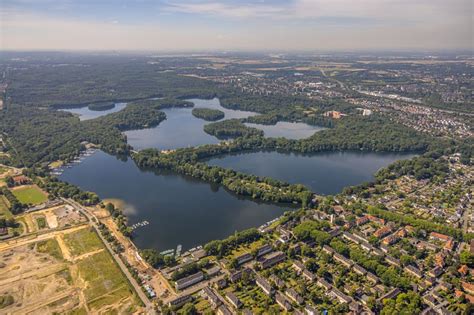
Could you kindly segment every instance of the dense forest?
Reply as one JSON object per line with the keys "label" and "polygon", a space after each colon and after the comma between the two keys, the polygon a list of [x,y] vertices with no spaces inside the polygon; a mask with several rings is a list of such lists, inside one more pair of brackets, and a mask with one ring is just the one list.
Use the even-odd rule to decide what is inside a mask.
{"label": "dense forest", "polygon": [[156,97],[172,97],[179,96],[183,99],[196,97],[209,98],[215,96],[215,86],[211,82],[187,76],[179,75],[173,72],[159,72],[159,66],[153,66],[141,60],[122,58],[109,58],[105,60],[99,57],[85,58],[84,62],[73,63],[60,67],[55,67],[50,64],[46,63],[29,67],[26,63],[22,71],[12,71],[9,77],[8,95],[15,103],[34,107],[45,106],[63,107],[65,105],[85,105],[102,102],[123,102]]}
{"label": "dense forest", "polygon": [[204,125],[204,131],[209,134],[214,136],[221,140],[226,139],[240,137],[263,136],[264,132],[258,129],[246,126],[241,120],[237,119],[231,119]]}
{"label": "dense forest", "polygon": [[225,116],[224,112],[221,111],[216,109],[202,108],[196,108],[192,110],[192,115],[198,118],[200,118],[207,121],[216,121],[224,118]]}
{"label": "dense forest", "polygon": [[6,110],[0,111],[0,131],[7,136],[6,151],[11,151],[13,157],[12,164],[19,166],[31,166],[37,163],[48,162],[58,160],[70,160],[77,156],[81,150],[84,150],[84,142],[92,143],[100,146],[103,151],[118,155],[128,154],[131,149],[121,131],[144,128],[155,126],[167,117],[160,109],[175,106],[179,107],[190,106],[189,102],[173,99],[162,99],[147,103],[131,103],[123,110],[94,119],[82,121],[68,112],[15,105],[9,105]]}

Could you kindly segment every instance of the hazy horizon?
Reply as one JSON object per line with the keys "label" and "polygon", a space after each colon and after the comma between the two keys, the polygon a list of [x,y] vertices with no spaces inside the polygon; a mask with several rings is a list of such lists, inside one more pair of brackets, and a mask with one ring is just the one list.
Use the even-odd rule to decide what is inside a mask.
{"label": "hazy horizon", "polygon": [[324,52],[351,52],[378,51],[382,52],[425,51],[473,51],[473,19],[472,2],[468,0],[443,1],[439,0],[361,0],[357,1],[339,0],[279,0],[239,1],[187,0],[183,1],[167,0],[80,1],[70,0],[3,0],[0,5],[0,49],[6,51],[89,51],[178,52],[239,51]]}

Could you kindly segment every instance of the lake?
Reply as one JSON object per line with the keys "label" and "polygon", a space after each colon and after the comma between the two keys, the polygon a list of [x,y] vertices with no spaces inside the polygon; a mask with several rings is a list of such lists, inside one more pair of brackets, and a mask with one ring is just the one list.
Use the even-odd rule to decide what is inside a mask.
{"label": "lake", "polygon": [[[153,128],[128,131],[124,133],[127,135],[128,143],[138,150],[149,148],[156,148],[162,150],[166,150],[187,147],[191,147],[206,144],[215,144],[220,142],[218,139],[204,132],[203,127],[210,122],[197,118],[192,115],[192,108],[170,108],[162,110],[167,116],[166,120],[162,122],[157,126]],[[244,118],[257,114],[252,112],[227,109],[221,106],[218,98],[208,100],[202,99],[192,99],[186,100],[194,103],[194,108],[209,108],[221,110],[225,113],[224,119],[240,118]]]}
{"label": "lake", "polygon": [[208,160],[207,164],[229,168],[246,173],[270,177],[295,184],[300,183],[305,185],[317,194],[336,194],[341,192],[344,187],[350,186],[373,180],[373,174],[381,168],[387,166],[397,160],[411,158],[415,154],[399,153],[341,152],[320,153],[312,155],[289,154],[274,152],[250,152],[221,156]]}
{"label": "lake", "polygon": [[68,108],[60,109],[60,110],[69,112],[74,114],[78,116],[81,121],[86,120],[92,119],[112,113],[117,112],[125,108],[127,104],[128,103],[115,103],[115,104],[114,108],[106,110],[101,111],[89,110],[88,106],[77,108]]}
{"label": "lake", "polygon": [[[166,120],[162,122],[156,127],[125,132],[129,144],[137,150],[148,148],[156,148],[162,150],[167,150],[187,147],[191,147],[206,144],[216,144],[220,142],[217,138],[204,132],[204,125],[212,123],[195,117],[191,113],[193,108],[168,108],[162,110],[166,115]],[[306,138],[323,128],[302,123],[279,122],[272,126],[256,124],[246,123],[246,125],[263,130],[266,137],[286,137],[290,139],[297,139]],[[223,120],[228,119],[238,119],[250,117],[258,114],[254,112],[228,109],[221,106],[218,98],[212,99],[190,99],[186,100],[194,103],[194,108],[206,108],[217,109],[225,113]],[[88,107],[60,109],[78,115],[80,120],[85,120],[92,119],[122,110],[126,105],[126,103],[117,103],[113,109],[101,111],[91,111]]]}
{"label": "lake", "polygon": [[184,250],[206,243],[211,240],[224,238],[237,231],[252,227],[256,227],[281,215],[290,208],[286,206],[260,203],[234,195],[220,187],[190,178],[172,174],[148,172],[140,170],[131,159],[123,161],[100,151],[86,158],[83,162],[65,170],[60,179],[76,185],[85,190],[96,192],[101,199],[110,198],[122,199],[126,204],[125,213],[129,219],[129,225],[145,220],[150,221],[149,225],[136,229],[134,241],[139,248],[155,248],[161,251],[173,248],[182,243]]}
{"label": "lake", "polygon": [[290,139],[295,139],[295,140],[307,138],[311,136],[316,132],[325,129],[324,127],[312,126],[305,123],[297,122],[298,123],[290,122],[284,122],[280,121],[273,125],[265,125],[250,123],[245,123],[246,126],[256,128],[264,131],[265,137],[274,137],[272,138],[284,137]]}

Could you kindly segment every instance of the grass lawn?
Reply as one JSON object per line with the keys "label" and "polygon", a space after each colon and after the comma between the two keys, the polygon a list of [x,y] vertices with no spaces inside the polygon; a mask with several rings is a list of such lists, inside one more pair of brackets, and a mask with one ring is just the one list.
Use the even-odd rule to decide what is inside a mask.
{"label": "grass lawn", "polygon": [[2,218],[9,219],[13,217],[12,213],[9,211],[9,207],[8,202],[4,196],[0,196],[0,218]]}
{"label": "grass lawn", "polygon": [[33,185],[31,186],[25,186],[17,188],[12,190],[13,195],[22,203],[25,204],[39,204],[47,201],[48,199],[46,193],[45,193],[38,187]]}
{"label": "grass lawn", "polygon": [[63,236],[64,240],[70,251],[73,256],[77,256],[103,248],[104,246],[102,242],[98,236],[92,228],[85,228],[79,230],[72,233],[66,234]]}
{"label": "grass lawn", "polygon": [[77,264],[79,275],[86,284],[84,294],[87,304],[93,309],[97,309],[104,305],[109,305],[117,302],[123,299],[134,295],[134,293],[126,279],[119,268],[115,263],[110,255],[106,250],[80,260]]}
{"label": "grass lawn", "polygon": [[47,240],[41,241],[37,243],[37,251],[41,253],[47,253],[57,259],[63,259],[63,257],[62,252],[56,239],[49,239]]}

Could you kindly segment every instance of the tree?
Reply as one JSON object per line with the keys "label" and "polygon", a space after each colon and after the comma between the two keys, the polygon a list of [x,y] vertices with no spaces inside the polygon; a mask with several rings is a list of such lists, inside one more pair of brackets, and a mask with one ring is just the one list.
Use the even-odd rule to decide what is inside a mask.
{"label": "tree", "polygon": [[388,314],[392,315],[399,314],[417,314],[421,312],[421,300],[420,295],[412,291],[408,291],[407,293],[402,293],[398,295],[396,299],[386,299],[382,302],[384,303],[381,314]]}
{"label": "tree", "polygon": [[190,303],[187,303],[182,307],[181,312],[186,315],[192,315],[197,314],[197,311],[194,305],[195,304],[188,302]]}
{"label": "tree", "polygon": [[470,267],[474,267],[474,255],[469,252],[470,251],[464,250],[460,253],[460,256],[459,256],[461,264],[464,264],[469,266]]}

